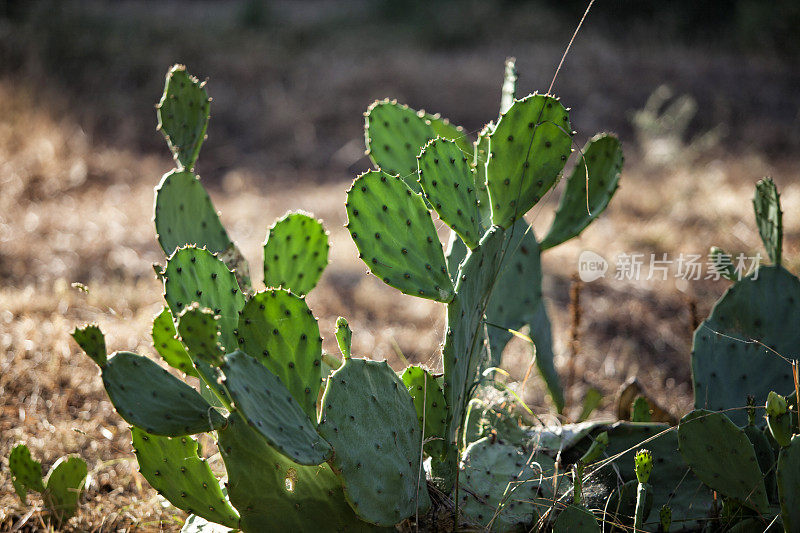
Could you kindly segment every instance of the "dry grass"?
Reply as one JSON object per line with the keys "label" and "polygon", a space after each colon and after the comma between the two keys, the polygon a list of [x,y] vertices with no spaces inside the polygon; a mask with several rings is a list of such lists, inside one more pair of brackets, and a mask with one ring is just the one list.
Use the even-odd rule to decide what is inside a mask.
{"label": "dry grass", "polygon": [[[80,511],[66,529],[93,531],[178,529],[182,515],[163,503],[135,469],[126,424],[113,412],[93,363],[82,354],[67,334],[76,324],[96,320],[106,333],[109,350],[128,349],[154,356],[148,335],[152,316],[161,308],[161,287],[152,274],[151,263],[163,261],[151,223],[152,187],[171,164],[163,149],[133,148],[85,133],[86,115],[63,112],[69,106],[47,89],[18,79],[0,79],[0,396],[0,454],[4,459],[15,442],[24,440],[47,467],[63,454],[78,453],[87,460],[92,477]],[[360,157],[360,112],[372,98],[392,94],[419,106],[445,109],[474,129],[493,114],[498,83],[485,73],[499,74],[503,54],[517,52],[530,73],[551,68],[560,45],[526,45],[511,49],[428,54],[406,43],[399,50],[380,49],[364,63],[355,62],[353,43],[343,41],[336,69],[325,64],[331,56],[318,51],[311,55],[321,81],[296,92],[273,85],[279,96],[260,109],[285,131],[278,146],[251,153],[235,133],[243,112],[232,113],[231,86],[253,67],[245,62],[234,68],[233,80],[213,79],[209,88],[219,103],[211,124],[208,162],[199,166],[228,230],[254,266],[259,264],[260,244],[271,221],[289,209],[303,208],[321,217],[332,234],[331,264],[309,301],[320,321],[327,350],[335,350],[331,333],[337,315],[347,316],[354,331],[354,352],[402,366],[397,349],[409,359],[436,367],[444,314],[441,305],[401,295],[366,273],[344,228],[344,192],[355,170],[366,165]],[[545,254],[544,265],[559,369],[564,369],[569,320],[569,280],[581,249],[592,249],[611,259],[623,252],[704,253],[712,243],[753,254],[760,247],[749,204],[755,178],[773,173],[781,190],[784,207],[788,268],[800,269],[800,219],[794,206],[800,206],[799,159],[789,155],[768,161],[756,151],[727,152],[719,149],[688,168],[677,159],[665,169],[644,166],[631,142],[621,188],[607,213],[580,238]],[[696,300],[702,318],[727,284],[723,282],[621,282],[611,277],[585,285],[581,299],[583,315],[576,386],[568,392],[574,415],[587,385],[598,386],[606,395],[602,413],[611,413],[614,390],[635,374],[658,401],[680,415],[691,407],[689,300]],[[670,74],[628,50],[618,50],[601,40],[590,50],[577,49],[560,85],[573,96],[578,127],[585,138],[595,129],[612,127],[625,131],[625,112],[645,102],[631,89],[618,90],[606,101],[602,88],[643,68],[654,86]],[[23,530],[43,530],[46,520],[37,506],[29,517],[12,492],[9,476],[0,479],[0,531],[27,517]],[[691,84],[707,97],[715,71],[707,63],[733,68],[727,58],[702,62],[689,51],[663,53],[691,63],[680,67],[681,76],[699,72]],[[505,356],[512,373],[519,379],[529,364],[527,347],[515,339]],[[540,237],[547,228],[557,199],[552,194],[529,217]],[[533,379],[524,397],[539,413],[550,409],[538,380]],[[589,91],[576,80],[598,81],[593,69],[598,62],[621,70]],[[740,65],[747,80],[770,68]],[[324,86],[328,101],[342,96],[339,108],[318,102]],[[751,117],[752,133],[764,130],[762,117]],[[88,294],[70,287],[75,280],[88,286]],[[248,112],[266,102],[246,100]],[[292,77],[313,68],[293,66]],[[476,107],[466,104],[470,95],[479,94]],[[145,117],[131,121],[155,122],[145,108]],[[615,112],[614,124],[603,121]]]}

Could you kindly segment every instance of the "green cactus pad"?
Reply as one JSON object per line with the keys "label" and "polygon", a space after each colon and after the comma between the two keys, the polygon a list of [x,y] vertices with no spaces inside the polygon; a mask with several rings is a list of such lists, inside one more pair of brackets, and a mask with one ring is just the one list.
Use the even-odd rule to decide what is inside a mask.
{"label": "green cactus pad", "polygon": [[800,531],[800,435],[794,435],[789,446],[781,449],[778,459],[776,476],[779,500],[781,508],[781,516],[785,531]]}
{"label": "green cactus pad", "polygon": [[377,167],[390,174],[399,175],[414,192],[420,192],[420,187],[417,181],[417,165],[416,158],[425,144],[438,136],[450,140],[456,140],[465,154],[471,157],[471,147],[462,128],[453,125],[446,119],[420,111],[415,111],[407,106],[388,100],[376,101],[370,105],[365,114],[365,137],[368,154]]}
{"label": "green cactus pad", "polygon": [[477,376],[478,368],[481,361],[481,343],[484,337],[484,314],[502,259],[505,238],[504,231],[498,227],[492,227],[486,234],[477,248],[469,253],[461,265],[456,286],[456,297],[447,308],[447,330],[442,353],[444,370],[444,380],[443,387],[450,413],[448,424],[447,442],[453,444],[457,442],[456,430],[461,426],[465,408],[468,400],[468,392]]}
{"label": "green cactus pad", "polygon": [[753,446],[760,470],[764,476],[766,489],[768,494],[768,498],[771,503],[777,501],[777,494],[775,482],[775,465],[776,457],[771,444],[763,430],[754,426],[747,426],[743,430]]}
{"label": "green cactus pad", "polygon": [[700,409],[693,411],[682,418],[678,428],[678,440],[680,453],[696,475],[707,485],[725,496],[759,512],[766,512],[769,507],[763,478],[754,449],[745,433],[723,414]]}
{"label": "green cactus pad", "polygon": [[233,401],[233,408],[239,412],[249,425],[265,438],[275,449],[302,465],[319,465],[329,458],[332,453],[331,446],[315,431],[315,423],[309,418],[279,379],[262,364],[242,351],[236,351],[225,356],[225,362],[222,367],[225,377],[225,383]]}
{"label": "green cactus pad", "polygon": [[448,410],[444,394],[434,377],[426,370],[419,366],[410,366],[404,370],[401,378],[413,400],[420,426],[424,431],[424,439],[432,439],[424,445],[425,452],[432,457],[443,457],[445,452],[446,427]]}
{"label": "green cactus pad", "polygon": [[15,490],[22,502],[26,505],[26,491],[31,490],[39,492],[43,492],[45,488],[42,478],[42,473],[41,463],[32,459],[29,449],[25,444],[17,444],[12,450],[9,456],[9,468],[12,474],[12,479]]}
{"label": "green cactus pad", "polygon": [[652,409],[647,399],[643,396],[637,396],[633,402],[631,408],[631,421],[636,422],[651,422],[652,418]]}
{"label": "green cactus pad", "polygon": [[500,273],[487,307],[488,337],[491,356],[491,366],[500,366],[503,350],[513,336],[507,329],[520,330],[527,324],[529,328],[529,336],[533,341],[535,348],[535,362],[540,375],[557,410],[561,412],[564,407],[564,395],[554,363],[551,328],[542,294],[542,275],[539,245],[532,230],[524,220],[519,220],[507,233],[506,251],[500,269]]}
{"label": "green cactus pad", "polygon": [[197,441],[188,436],[169,438],[151,434],[137,427],[131,427],[132,443],[139,465],[140,471],[150,485],[176,507],[214,522],[233,528],[238,527],[238,513],[229,504],[207,462],[201,458]]}
{"label": "green cactus pad", "polygon": [[601,530],[596,518],[591,512],[582,506],[571,505],[560,511],[553,526],[553,533],[589,533],[600,532]]}
{"label": "green cactus pad", "polygon": [[556,182],[571,151],[572,138],[568,114],[557,98],[546,95],[531,95],[523,99],[515,101],[507,113],[502,116],[490,137],[490,154],[486,169],[493,224],[507,228],[535,205]]}
{"label": "green cactus pad", "polygon": [[154,347],[159,354],[166,363],[184,373],[184,374],[197,377],[197,373],[193,366],[193,363],[183,344],[177,339],[177,332],[172,315],[168,307],[164,307],[160,313],[154,318],[151,335]]}
{"label": "green cactus pad", "polygon": [[[630,512],[626,514],[621,510],[613,512],[619,521],[624,518],[625,525],[633,524],[633,511],[635,506],[637,478],[635,471],[635,452],[645,446],[652,452],[654,468],[648,493],[652,493],[654,508],[658,508],[667,503],[671,506],[676,524],[679,523],[688,530],[701,526],[706,519],[713,500],[712,494],[692,472],[679,452],[677,431],[671,430],[669,424],[651,423],[618,422],[611,425],[594,425],[591,437],[583,440],[575,446],[579,451],[590,448],[593,438],[603,431],[607,432],[609,442],[604,455],[616,459],[611,463],[605,463],[600,473],[616,479],[619,472],[620,483],[633,482],[633,489],[630,495],[632,502]],[[648,526],[655,526],[657,517],[652,516]],[[589,464],[586,472],[593,472],[596,467]],[[574,425],[578,427],[592,427],[591,423]],[[613,511],[609,505],[608,512]]]}
{"label": "green cactus pad", "polygon": [[167,74],[164,93],[157,106],[158,128],[163,133],[176,161],[184,168],[191,170],[197,158],[206,134],[209,118],[211,100],[206,91],[205,84],[187,72],[184,65],[174,65]]}
{"label": "green cactus pad", "polygon": [[158,240],[165,254],[170,255],[178,248],[190,244],[204,247],[215,253],[224,252],[232,243],[220,221],[216,210],[208,194],[197,177],[189,171],[173,170],[163,176],[161,182],[156,188],[155,213],[154,217]]}
{"label": "green cactus pad", "polygon": [[455,294],[448,273],[443,252],[432,219],[421,197],[415,194],[399,178],[390,176],[380,171],[369,171],[358,177],[348,191],[347,204],[348,222],[347,226],[364,262],[378,278],[406,294],[448,303]]}
{"label": "green cactus pad", "polygon": [[483,233],[474,177],[475,172],[469,160],[454,141],[438,138],[425,145],[418,159],[418,179],[425,197],[433,207],[442,221],[455,231],[470,248],[476,248]]}
{"label": "green cactus pad", "polygon": [[[590,140],[584,148],[577,165],[568,179],[557,210],[553,224],[541,244],[542,250],[546,250],[577,236],[596,218],[604,211],[617,189],[624,158],[618,137],[608,134],[598,134]],[[587,167],[588,169],[588,212],[587,209]]]}
{"label": "green cactus pad", "polygon": [[62,522],[75,514],[80,496],[88,473],[86,462],[81,457],[62,457],[55,462],[48,475],[44,497],[47,507],[53,511]]}
{"label": "green cactus pad", "polygon": [[285,215],[270,228],[263,248],[264,268],[264,279],[266,287],[283,288],[302,295],[307,294],[315,287],[328,263],[328,254],[329,250],[328,235],[320,221],[305,213],[296,212]]}
{"label": "green cactus pad", "polygon": [[342,356],[346,359],[351,357],[351,348],[352,332],[346,319],[342,316],[338,317],[336,322],[335,337]]}
{"label": "green cactus pad", "polygon": [[218,322],[221,336],[220,341],[226,351],[233,351],[239,346],[234,331],[238,327],[239,311],[244,307],[245,300],[235,276],[221,260],[205,249],[188,246],[179,249],[168,259],[165,271],[165,298],[173,315],[178,317],[185,308],[196,302],[202,307],[211,309],[219,318]]}
{"label": "green cactus pad", "polygon": [[[770,391],[786,394],[794,390],[791,366],[777,354],[793,354],[800,345],[800,328],[786,326],[800,323],[800,280],[779,266],[763,266],[758,269],[757,278],[748,277],[732,285],[715,305],[711,314],[695,332],[692,357],[692,369],[695,407],[722,410],[745,406],[748,395],[752,395],[756,403],[763,405]],[[743,427],[747,422],[746,410],[740,409],[728,412],[731,421]]]}
{"label": "green cactus pad", "polygon": [[170,374],[148,358],[129,352],[118,352],[109,358],[108,362],[102,370],[102,379],[110,400],[122,418],[128,422],[144,429],[150,433],[166,436],[179,436],[204,432],[220,428],[225,424],[225,418],[214,409],[190,386]]}
{"label": "green cactus pad", "polygon": [[183,342],[191,356],[193,360],[200,360],[212,366],[219,366],[224,361],[224,352],[219,343],[219,330],[218,317],[210,309],[202,308],[195,302],[190,307],[185,307],[179,316],[177,329]]}
{"label": "green cactus pad", "polygon": [[272,289],[255,294],[247,303],[241,313],[238,330],[240,349],[263,364],[271,373],[278,377],[309,418],[316,419],[316,408],[321,380],[321,352],[322,342],[317,321],[304,299],[281,289]]}
{"label": "green cactus pad", "polygon": [[553,476],[555,472],[555,463],[551,458],[543,454],[532,455],[514,446],[502,443],[490,437],[486,437],[471,443],[464,452],[462,470],[458,480],[461,485],[459,507],[470,520],[492,531],[528,531],[542,512],[552,504],[547,498],[552,498]]}
{"label": "green cactus pad", "polygon": [[780,265],[782,257],[782,244],[783,236],[782,215],[779,194],[772,178],[765,178],[757,182],[753,203],[758,230],[771,261],[775,265]]}
{"label": "green cactus pad", "polygon": [[104,335],[97,324],[88,324],[80,328],[76,328],[71,334],[73,338],[84,351],[93,361],[100,366],[104,366],[107,360],[107,353]]}
{"label": "green cactus pad", "polygon": [[345,500],[341,482],[327,464],[316,466],[301,466],[291,461],[275,450],[238,416],[230,416],[228,426],[219,432],[218,446],[225,464],[228,475],[228,494],[233,505],[242,512],[240,526],[245,533],[268,531],[318,531],[322,530],[356,532],[378,530],[372,525],[360,521]]}
{"label": "green cactus pad", "polygon": [[387,363],[350,358],[329,378],[323,399],[319,432],[336,450],[331,464],[344,481],[345,496],[357,514],[364,520],[378,525],[391,526],[418,512],[424,513],[430,505],[424,473],[420,464],[422,440],[414,404],[405,387]]}

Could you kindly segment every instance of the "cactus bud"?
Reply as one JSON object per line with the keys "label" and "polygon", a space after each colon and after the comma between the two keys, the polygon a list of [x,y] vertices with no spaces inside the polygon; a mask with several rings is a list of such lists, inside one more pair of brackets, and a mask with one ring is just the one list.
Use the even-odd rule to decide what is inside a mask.
{"label": "cactus bud", "polygon": [[337,318],[336,325],[335,336],[337,340],[337,343],[342,354],[345,359],[349,359],[351,356],[351,344],[352,332],[346,319],[341,316]]}
{"label": "cactus bud", "polygon": [[635,472],[639,483],[644,484],[648,483],[653,466],[652,456],[651,452],[645,449],[642,449],[636,453],[635,460]]}
{"label": "cactus bud", "polygon": [[597,436],[585,454],[581,457],[580,462],[585,465],[595,462],[602,454],[605,450],[609,442],[608,433],[604,431]]}
{"label": "cactus bud", "polygon": [[660,517],[660,531],[664,533],[668,533],[671,525],[672,518],[672,514],[671,507],[665,504],[661,507],[659,515]]}
{"label": "cactus bud", "polygon": [[791,416],[788,410],[788,405],[785,398],[772,391],[768,395],[766,406],[766,412],[767,424],[774,439],[782,447],[786,447],[790,445],[792,435],[791,426]]}

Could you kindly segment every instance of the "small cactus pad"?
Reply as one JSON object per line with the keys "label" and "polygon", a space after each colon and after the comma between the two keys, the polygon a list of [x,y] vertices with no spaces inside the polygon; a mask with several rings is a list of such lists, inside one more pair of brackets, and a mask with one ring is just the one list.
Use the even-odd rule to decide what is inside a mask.
{"label": "small cactus pad", "polygon": [[664,504],[659,511],[660,529],[661,533],[669,533],[671,527],[672,519],[672,513],[671,508],[668,504]]}
{"label": "small cactus pad", "polygon": [[197,158],[206,133],[210,114],[210,99],[205,88],[205,82],[201,82],[186,71],[186,67],[182,65],[174,65],[167,74],[164,93],[157,106],[158,128],[164,135],[176,161],[184,168],[191,170]]}
{"label": "small cactus pad", "polygon": [[781,508],[781,516],[785,531],[800,531],[800,435],[794,435],[789,446],[781,449],[778,459],[776,476],[779,500]]}
{"label": "small cactus pad", "polygon": [[533,456],[514,446],[502,443],[490,437],[485,437],[469,445],[464,452],[459,482],[464,487],[459,491],[460,507],[470,520],[492,531],[528,531],[539,517],[539,512],[547,509],[551,504],[543,498],[552,497],[553,477],[556,468],[553,459],[543,454],[537,454]]}
{"label": "small cactus pad", "polygon": [[[618,422],[612,425],[593,427],[592,437],[586,438],[576,445],[578,451],[589,448],[600,432],[607,431],[609,443],[604,455],[616,459],[611,463],[606,463],[598,473],[616,477],[618,472],[622,482],[632,482],[632,488],[628,494],[629,500],[623,497],[623,502],[628,501],[630,512],[610,507],[607,510],[628,525],[632,525],[638,481],[635,470],[635,452],[645,445],[652,453],[654,470],[652,485],[646,491],[652,495],[654,509],[666,504],[671,505],[676,523],[681,523],[685,528],[692,530],[701,526],[713,501],[712,494],[692,472],[687,465],[678,450],[678,435],[668,424],[649,423]],[[594,467],[588,466],[586,471],[592,471]],[[656,518],[651,517],[651,526]]]}
{"label": "small cactus pad", "polygon": [[771,261],[775,265],[780,265],[782,257],[782,241],[783,237],[782,214],[779,195],[775,184],[771,178],[765,178],[757,182],[753,203],[758,230]]}
{"label": "small cactus pad", "polygon": [[494,128],[494,124],[490,122],[480,132],[474,146],[475,154],[473,160],[473,165],[475,169],[475,181],[478,204],[479,211],[481,215],[481,227],[486,228],[491,227],[491,207],[486,180],[486,163],[488,159],[489,149],[489,135]]}
{"label": "small cactus pad", "polygon": [[277,450],[302,465],[319,465],[329,458],[332,452],[330,445],[315,431],[315,424],[303,411],[300,406],[277,377],[255,359],[239,350],[225,356],[225,362],[222,367],[225,377],[225,383],[233,401],[233,407],[243,418]]}
{"label": "small cactus pad", "polygon": [[743,429],[754,449],[760,470],[764,476],[765,484],[768,494],[768,498],[770,502],[777,501],[777,488],[775,484],[775,465],[776,457],[771,444],[764,431],[757,427],[749,425]]}
{"label": "small cactus pad", "polygon": [[12,474],[12,479],[14,487],[18,495],[24,504],[26,503],[26,491],[31,490],[39,492],[43,492],[45,489],[42,478],[42,473],[41,463],[32,459],[29,449],[25,444],[17,444],[12,450],[9,456],[9,468]]}
{"label": "small cactus pad", "polygon": [[487,182],[491,203],[492,223],[507,228],[536,204],[555,183],[560,174],[571,151],[572,138],[568,114],[557,98],[547,95],[531,95],[523,99],[515,101],[507,113],[502,116],[490,137],[490,154],[487,164]]}
{"label": "small cactus pad", "polygon": [[52,467],[48,475],[44,497],[47,507],[53,511],[61,522],[75,514],[80,496],[88,473],[86,462],[81,457],[72,457],[63,457],[57,460]]}
{"label": "small cactus pad", "polygon": [[[800,344],[800,328],[787,326],[800,323],[800,280],[779,266],[761,266],[755,274],[732,285],[715,305],[711,314],[695,332],[692,357],[692,371],[695,407],[716,410],[724,410],[744,406],[748,395],[752,395],[756,403],[763,405],[770,391],[786,394],[794,390],[791,366],[777,354],[794,354]],[[746,410],[738,409],[728,413],[733,422],[742,427],[747,423]]]}
{"label": "small cactus pad", "polygon": [[219,437],[218,446],[228,474],[228,493],[231,501],[241,513],[240,527],[245,533],[268,531],[345,531],[350,532],[373,531],[377,528],[359,520],[344,498],[341,481],[327,464],[316,466],[301,466],[291,461],[275,450],[238,416],[234,414],[225,428],[218,432]]}
{"label": "small cactus pad", "polygon": [[426,144],[418,160],[419,181],[425,197],[433,207],[442,221],[455,231],[470,248],[476,248],[483,233],[477,199],[474,171],[470,161],[454,141],[438,138]]}
{"label": "small cactus pad", "polygon": [[648,483],[653,467],[653,458],[651,452],[645,449],[642,449],[636,453],[634,458],[635,462],[635,472],[639,483],[644,484]]}
{"label": "small cactus pad", "polygon": [[470,252],[460,266],[456,288],[456,297],[447,307],[447,330],[442,353],[444,370],[444,391],[450,411],[450,418],[448,424],[447,442],[453,444],[457,442],[456,431],[461,424],[468,398],[468,392],[477,376],[484,333],[484,313],[502,260],[504,237],[504,231],[498,227],[492,227],[486,234],[478,247]]}
{"label": "small cactus pad", "polygon": [[434,439],[427,442],[424,446],[426,453],[433,457],[443,457],[445,450],[446,426],[448,411],[443,392],[436,380],[428,371],[419,366],[409,366],[403,373],[401,378],[413,400],[420,426],[424,433],[424,439]]}
{"label": "small cactus pad", "polygon": [[198,442],[189,436],[168,438],[151,434],[137,427],[131,427],[132,443],[141,473],[153,488],[177,508],[231,528],[238,527],[238,513],[230,505],[224,495],[217,480],[205,459],[201,458]]}
{"label": "small cactus pad", "polygon": [[264,270],[264,282],[267,287],[280,287],[301,295],[307,294],[315,287],[328,263],[328,254],[329,250],[328,235],[320,221],[305,213],[296,212],[285,215],[270,228],[263,248]]}
{"label": "small cactus pad", "polygon": [[342,356],[346,359],[351,358],[351,349],[352,331],[346,319],[342,316],[338,317],[336,322],[335,337]]}
{"label": "small cactus pad", "polygon": [[215,253],[224,252],[232,243],[220,221],[216,210],[208,194],[197,177],[189,171],[174,170],[164,175],[156,190],[155,209],[154,219],[158,240],[165,254],[169,256],[178,248],[190,244],[204,247]]}
{"label": "small cactus pad", "polygon": [[690,412],[681,419],[678,429],[678,441],[681,454],[694,473],[707,485],[725,496],[759,512],[766,512],[769,506],[763,478],[754,449],[745,433],[723,414],[700,409]]}
{"label": "small cactus pad", "polygon": [[387,363],[350,358],[329,378],[322,401],[321,420],[318,428],[321,435],[331,443],[335,451],[331,464],[344,481],[345,496],[355,512],[363,519],[376,525],[391,526],[418,512],[424,513],[430,505],[424,474],[420,462],[422,438],[414,404],[405,387]]}
{"label": "small cactus pad", "polygon": [[457,140],[462,149],[470,153],[471,147],[462,128],[453,125],[446,119],[420,111],[416,111],[395,101],[376,101],[370,105],[365,114],[365,139],[368,153],[377,167],[388,173],[399,175],[414,192],[419,192],[420,188],[417,182],[417,167],[416,158],[425,144],[438,136],[446,139]]}
{"label": "small cactus pad", "polygon": [[176,327],[173,321],[173,317],[168,307],[164,307],[160,313],[154,319],[152,329],[152,341],[156,350],[166,363],[187,375],[196,377],[197,373],[193,367],[193,363],[183,344],[178,340]]}
{"label": "small cactus pad", "polygon": [[507,233],[504,258],[500,268],[500,272],[486,310],[487,322],[491,324],[488,328],[488,337],[491,356],[491,366],[500,366],[504,348],[513,336],[507,329],[520,330],[527,324],[529,328],[529,335],[535,347],[535,363],[556,408],[560,413],[564,406],[564,395],[555,366],[550,322],[542,295],[542,277],[540,249],[533,232],[524,220],[518,220]]}
{"label": "small cactus pad", "polygon": [[643,396],[637,396],[633,402],[631,408],[631,421],[636,422],[651,422],[652,418],[652,409],[647,399]]}
{"label": "small cactus pad", "polygon": [[214,409],[191,387],[166,371],[148,358],[129,352],[116,352],[108,361],[102,372],[103,383],[112,403],[122,418],[131,424],[142,428],[151,433],[167,436],[179,436],[204,432],[220,428],[225,424],[225,418]]}
{"label": "small cactus pad", "polygon": [[89,357],[97,364],[101,367],[105,365],[107,358],[107,353],[104,335],[97,324],[88,324],[80,328],[76,328],[71,334],[73,338]]}
{"label": "small cactus pad", "polygon": [[768,395],[766,406],[766,412],[767,426],[773,438],[778,445],[782,447],[786,447],[790,445],[793,433],[792,422],[792,414],[788,410],[788,404],[785,398],[772,391]]}
{"label": "small cactus pad", "polygon": [[347,200],[348,228],[364,262],[378,278],[406,294],[448,303],[454,296],[453,286],[449,277],[441,245],[430,215],[421,197],[413,192],[399,178],[387,175],[380,171],[369,171],[358,177],[348,191]]}
{"label": "small cactus pad", "polygon": [[203,361],[213,366],[218,366],[223,363],[224,353],[219,343],[219,329],[218,318],[210,309],[202,308],[195,302],[190,306],[184,308],[179,317],[177,329],[180,334],[181,339],[193,359]]}
{"label": "small cactus pad", "polygon": [[719,247],[711,246],[709,253],[709,258],[712,264],[713,271],[717,273],[722,277],[730,281],[737,281],[737,273],[734,266],[732,256]]}
{"label": "small cactus pad", "polygon": [[260,362],[273,374],[278,377],[309,418],[316,419],[316,406],[321,380],[321,356],[322,342],[317,321],[303,298],[281,289],[272,289],[255,294],[247,303],[242,311],[238,326],[239,346],[246,353]]}
{"label": "small cactus pad", "polygon": [[189,246],[179,249],[168,259],[165,271],[165,298],[173,315],[178,317],[185,308],[196,302],[202,307],[209,308],[217,315],[221,334],[221,344],[228,351],[236,350],[238,344],[234,332],[238,325],[240,311],[244,306],[245,300],[235,276],[221,260],[205,249]]}
{"label": "small cactus pad", "polygon": [[604,211],[617,189],[624,158],[620,142],[616,136],[608,134],[598,134],[587,143],[575,168],[568,179],[557,210],[553,224],[541,244],[542,251],[553,247],[579,235],[588,225]]}
{"label": "small cactus pad", "polygon": [[602,531],[594,515],[588,510],[581,506],[571,505],[560,511],[553,526],[553,533],[593,533]]}

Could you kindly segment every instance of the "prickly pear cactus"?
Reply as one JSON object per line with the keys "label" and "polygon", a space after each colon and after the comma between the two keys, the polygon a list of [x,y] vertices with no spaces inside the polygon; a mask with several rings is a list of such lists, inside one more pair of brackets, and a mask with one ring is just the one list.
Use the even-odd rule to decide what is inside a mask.
{"label": "prickly pear cactus", "polygon": [[554,460],[543,454],[530,454],[512,445],[502,443],[490,437],[484,437],[468,446],[464,453],[461,472],[459,479],[463,486],[460,492],[460,507],[469,519],[490,531],[504,532],[517,531],[527,531],[539,518],[540,512],[547,509],[553,496],[553,477],[556,470]]}
{"label": "prickly pear cactus", "polygon": [[29,449],[25,444],[17,444],[12,450],[9,456],[9,466],[12,476],[12,482],[16,492],[23,504],[27,503],[26,491],[29,490],[40,492],[44,492],[45,488],[42,478],[42,468],[41,463],[32,459]]}
{"label": "prickly pear cactus", "polygon": [[97,324],[88,324],[80,328],[75,328],[71,335],[78,344],[93,361],[100,366],[105,365],[107,358],[107,353],[104,335]]}
{"label": "prickly pear cactus", "polygon": [[331,446],[316,432],[316,423],[309,418],[279,379],[263,365],[242,351],[236,351],[225,356],[225,362],[221,368],[225,374],[224,382],[231,396],[233,410],[239,413],[246,422],[269,442],[271,446],[299,464],[304,465],[320,465],[332,455]]}
{"label": "prickly pear cactus", "polygon": [[800,529],[800,435],[795,435],[788,446],[781,449],[778,459],[776,476],[781,514],[781,518],[786,531],[796,531]]}
{"label": "prickly pear cactus", "polygon": [[202,308],[195,302],[190,307],[185,307],[179,316],[177,330],[180,335],[181,340],[195,360],[200,360],[212,366],[217,367],[224,361],[224,351],[219,343],[220,332],[219,327],[219,317],[213,313],[210,309]]}
{"label": "prickly pear cactus", "polygon": [[762,472],[759,468],[756,455],[752,445],[744,432],[723,414],[704,410],[695,410],[683,417],[678,428],[678,440],[680,452],[686,462],[700,479],[711,488],[736,501],[759,512],[767,512],[769,506]]}
{"label": "prickly pear cactus", "polygon": [[603,133],[592,138],[583,149],[577,165],[568,179],[557,210],[553,224],[541,244],[542,251],[553,247],[577,236],[596,218],[604,211],[617,189],[624,159],[620,142],[615,136]]}
{"label": "prickly pear cactus", "polygon": [[353,509],[362,519],[377,525],[390,526],[417,512],[424,513],[430,505],[424,473],[420,464],[422,437],[414,404],[404,385],[386,363],[353,358],[345,360],[344,365],[330,376],[322,402],[319,432],[333,447],[335,452],[331,462],[334,471],[342,477],[346,497]]}
{"label": "prickly pear cactus", "polygon": [[388,175],[380,171],[370,171],[359,176],[347,193],[348,228],[363,260],[375,275],[388,284],[407,294],[444,302],[450,302],[454,295],[453,285],[449,277],[442,248],[430,215],[421,197],[414,193],[399,178]]}
{"label": "prickly pear cactus", "polygon": [[110,399],[120,416],[132,425],[144,428],[147,432],[164,436],[180,436],[210,431],[224,426],[226,419],[214,409],[191,387],[172,375],[148,358],[129,352],[117,352],[109,358],[106,365],[101,367],[103,383]]}
{"label": "prickly pear cactus", "polygon": [[782,257],[782,240],[783,236],[782,215],[780,204],[780,196],[774,183],[771,178],[765,178],[757,182],[753,202],[757,226],[764,245],[773,264],[780,265]]}
{"label": "prickly pear cactus", "polygon": [[600,531],[600,527],[594,515],[587,509],[583,507],[574,505],[570,505],[560,511],[553,526],[553,533],[592,533]]}
{"label": "prickly pear cactus", "polygon": [[205,137],[209,118],[210,99],[205,89],[205,84],[187,72],[186,67],[182,65],[174,65],[167,74],[164,93],[161,101],[157,104],[158,128],[164,135],[176,161],[184,168],[192,170]]}
{"label": "prickly pear cactus", "polygon": [[193,362],[186,349],[177,337],[177,330],[175,326],[173,317],[168,307],[164,307],[160,313],[154,317],[151,333],[153,344],[156,350],[166,363],[188,375],[197,377],[197,374],[193,366]]}
{"label": "prickly pear cactus", "polygon": [[556,182],[572,150],[571,128],[568,113],[556,97],[534,94],[515,102],[501,118],[489,137],[489,155],[486,169],[493,224],[507,228],[535,205]]}
{"label": "prickly pear cactus", "polygon": [[426,370],[419,366],[410,366],[402,373],[401,378],[409,394],[413,399],[421,429],[424,433],[424,439],[432,439],[424,445],[426,453],[433,457],[443,457],[445,453],[445,442],[448,412],[447,404],[442,390],[435,378]]}
{"label": "prickly pear cactus", "polygon": [[263,248],[264,278],[266,287],[283,288],[304,296],[315,287],[328,263],[328,254],[329,250],[328,235],[320,221],[303,212],[290,212],[277,221],[269,230]]}
{"label": "prickly pear cactus", "polygon": [[137,459],[140,471],[150,485],[175,506],[214,522],[233,528],[238,527],[239,516],[224,496],[217,480],[205,459],[200,456],[199,444],[193,438],[186,436],[169,438],[151,434],[137,427],[131,427],[132,443]]}
{"label": "prickly pear cactus", "polygon": [[388,100],[377,101],[370,105],[365,114],[365,136],[368,154],[377,167],[390,174],[398,175],[414,192],[419,192],[420,188],[417,182],[417,169],[416,158],[427,142],[438,137],[456,141],[461,149],[471,155],[471,147],[462,128],[453,125],[446,119],[420,111],[415,111],[407,106]]}
{"label": "prickly pear cactus", "polygon": [[[731,286],[713,308],[712,313],[695,332],[692,357],[692,368],[695,407],[722,410],[745,406],[747,395],[753,395],[757,404],[763,404],[771,390],[784,394],[794,390],[791,368],[778,354],[793,354],[800,343],[800,330],[786,325],[800,323],[800,280],[779,266],[761,266],[755,275],[745,278]],[[728,411],[729,418],[738,425],[743,426],[747,423],[746,412],[742,409]]]}

